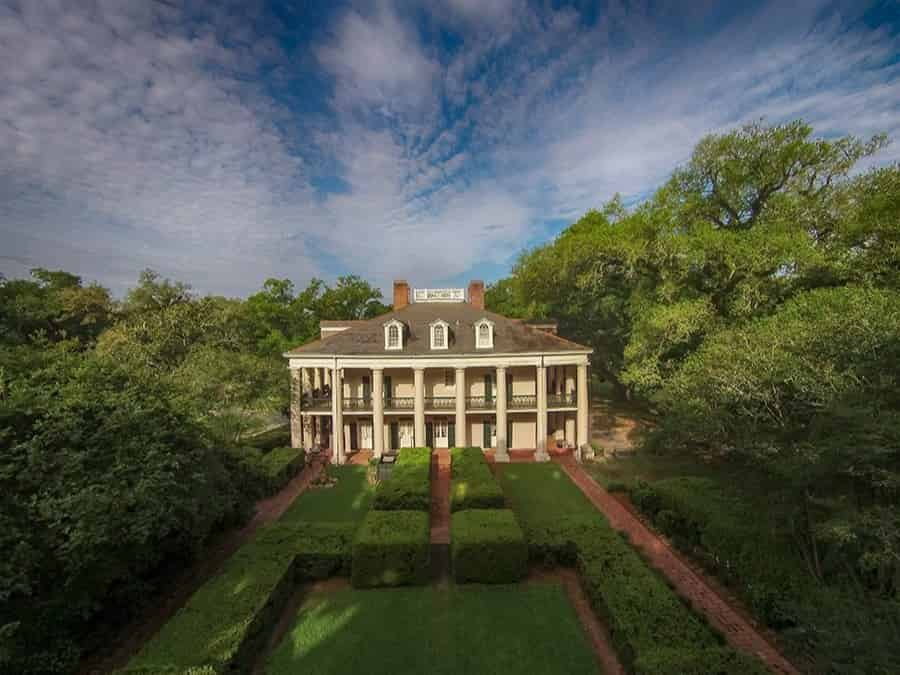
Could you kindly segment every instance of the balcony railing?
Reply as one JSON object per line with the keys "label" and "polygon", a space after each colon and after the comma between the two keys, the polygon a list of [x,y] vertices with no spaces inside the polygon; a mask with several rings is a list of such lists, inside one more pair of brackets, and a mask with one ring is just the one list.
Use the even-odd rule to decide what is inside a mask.
{"label": "balcony railing", "polygon": [[569,394],[547,394],[548,407],[576,407],[576,395],[574,392]]}
{"label": "balcony railing", "polygon": [[513,395],[508,398],[508,409],[521,409],[536,408],[536,395]]}
{"label": "balcony railing", "polygon": [[301,409],[312,411],[326,411],[331,410],[332,402],[330,397],[313,397],[305,396],[301,402]]}
{"label": "balcony railing", "polygon": [[345,397],[343,400],[343,410],[350,411],[372,411],[372,402],[371,397]]}
{"label": "balcony railing", "polygon": [[410,410],[414,409],[414,397],[386,397],[384,403],[384,409],[387,411]]}
{"label": "balcony railing", "polygon": [[495,408],[496,402],[495,398],[491,397],[477,396],[466,397],[466,405],[468,409],[491,410]]}
{"label": "balcony railing", "polygon": [[425,408],[428,409],[451,410],[455,408],[455,397],[449,396],[441,396],[437,397],[425,397]]}

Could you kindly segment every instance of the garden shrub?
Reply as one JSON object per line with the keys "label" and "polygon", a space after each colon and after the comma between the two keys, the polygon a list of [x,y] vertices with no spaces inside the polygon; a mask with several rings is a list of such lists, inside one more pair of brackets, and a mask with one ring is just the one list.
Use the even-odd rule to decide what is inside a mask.
{"label": "garden shrub", "polygon": [[289,522],[279,521],[263,529],[256,537],[255,544],[259,550],[275,552],[276,556],[282,551],[291,553],[294,559],[295,581],[302,582],[327,578],[333,576],[349,576],[352,547],[357,525],[351,522]]}
{"label": "garden shrub", "polygon": [[505,501],[503,491],[486,462],[483,451],[475,446],[451,449],[451,512],[469,509],[501,509],[505,507]]}
{"label": "garden shrub", "polygon": [[431,449],[427,447],[419,447],[415,448],[405,448],[400,450],[397,457],[396,464],[401,466],[408,465],[424,465],[430,468],[431,460]]}
{"label": "garden shrub", "polygon": [[735,651],[727,647],[679,648],[662,647],[635,660],[634,667],[634,675],[766,675],[770,672],[758,659]]}
{"label": "garden shrub", "polygon": [[552,519],[536,523],[523,523],[522,528],[525,533],[529,554],[529,558],[532,562],[550,567],[563,566],[576,567],[579,542],[594,536],[601,537],[603,526],[598,514],[589,515],[580,514],[556,517]]}
{"label": "garden shrub", "polygon": [[427,583],[429,575],[430,530],[427,512],[392,510],[388,511],[370,511],[356,535],[352,550],[351,580],[354,586],[361,587],[392,586]]}
{"label": "garden shrub", "polygon": [[430,507],[430,498],[429,465],[422,463],[395,464],[390,477],[378,484],[374,494],[373,509],[380,511],[412,510],[421,511],[428,511]]}
{"label": "garden shrub", "polygon": [[245,474],[243,478],[244,482],[248,483],[253,494],[258,497],[271,495],[283,488],[305,465],[305,451],[300,448],[283,447],[273,449],[266,452],[254,447],[241,447],[226,450],[227,454],[236,461]]}
{"label": "garden shrub", "polygon": [[473,509],[453,513],[451,524],[451,553],[453,574],[456,582],[501,583],[514,583],[524,577],[527,570],[528,552],[524,536],[512,511],[505,509]]}

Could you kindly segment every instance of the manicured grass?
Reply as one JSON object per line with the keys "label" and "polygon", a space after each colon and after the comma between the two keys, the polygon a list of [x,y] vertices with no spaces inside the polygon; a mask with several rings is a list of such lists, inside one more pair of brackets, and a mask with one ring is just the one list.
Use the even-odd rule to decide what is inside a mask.
{"label": "manicured grass", "polygon": [[513,508],[522,525],[533,525],[564,516],[586,515],[595,517],[598,512],[558,465],[550,463],[543,464],[513,464],[499,465],[500,469],[498,476],[507,500]]}
{"label": "manicured grass", "polygon": [[373,496],[373,487],[368,482],[366,476],[366,466],[328,466],[328,474],[338,479],[337,484],[329,488],[311,488],[301,495],[281,517],[279,522],[317,521],[334,522],[361,522],[369,511]]}
{"label": "manicured grass", "polygon": [[371,675],[494,673],[532,675],[599,672],[588,643],[574,611],[560,586],[550,584],[527,586],[479,586],[358,591],[352,590],[310,597],[299,612],[296,622],[270,658],[265,671],[272,675],[356,673]]}

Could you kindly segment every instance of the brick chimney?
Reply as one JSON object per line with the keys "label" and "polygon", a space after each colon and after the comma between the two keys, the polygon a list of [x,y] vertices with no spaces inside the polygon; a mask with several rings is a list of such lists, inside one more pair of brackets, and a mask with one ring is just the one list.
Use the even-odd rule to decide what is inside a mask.
{"label": "brick chimney", "polygon": [[394,311],[402,309],[408,305],[409,303],[410,292],[409,285],[405,280],[395,280],[393,283],[393,307]]}
{"label": "brick chimney", "polygon": [[480,280],[472,280],[469,284],[468,291],[469,303],[477,309],[484,310],[485,308],[485,293],[484,282]]}

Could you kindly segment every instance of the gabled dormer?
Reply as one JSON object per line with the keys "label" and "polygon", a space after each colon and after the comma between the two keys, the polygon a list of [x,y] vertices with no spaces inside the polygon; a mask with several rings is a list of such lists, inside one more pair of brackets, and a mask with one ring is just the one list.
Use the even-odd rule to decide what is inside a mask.
{"label": "gabled dormer", "polygon": [[486,318],[480,319],[474,323],[476,349],[493,349],[494,345],[494,331],[495,323]]}
{"label": "gabled dormer", "polygon": [[402,351],[404,346],[405,330],[405,325],[400,321],[396,319],[391,319],[383,324],[384,328],[384,338],[385,350],[392,351]]}
{"label": "gabled dormer", "polygon": [[436,319],[429,324],[430,340],[430,348],[433,350],[447,350],[449,346],[450,336],[450,327],[449,323],[441,319]]}

